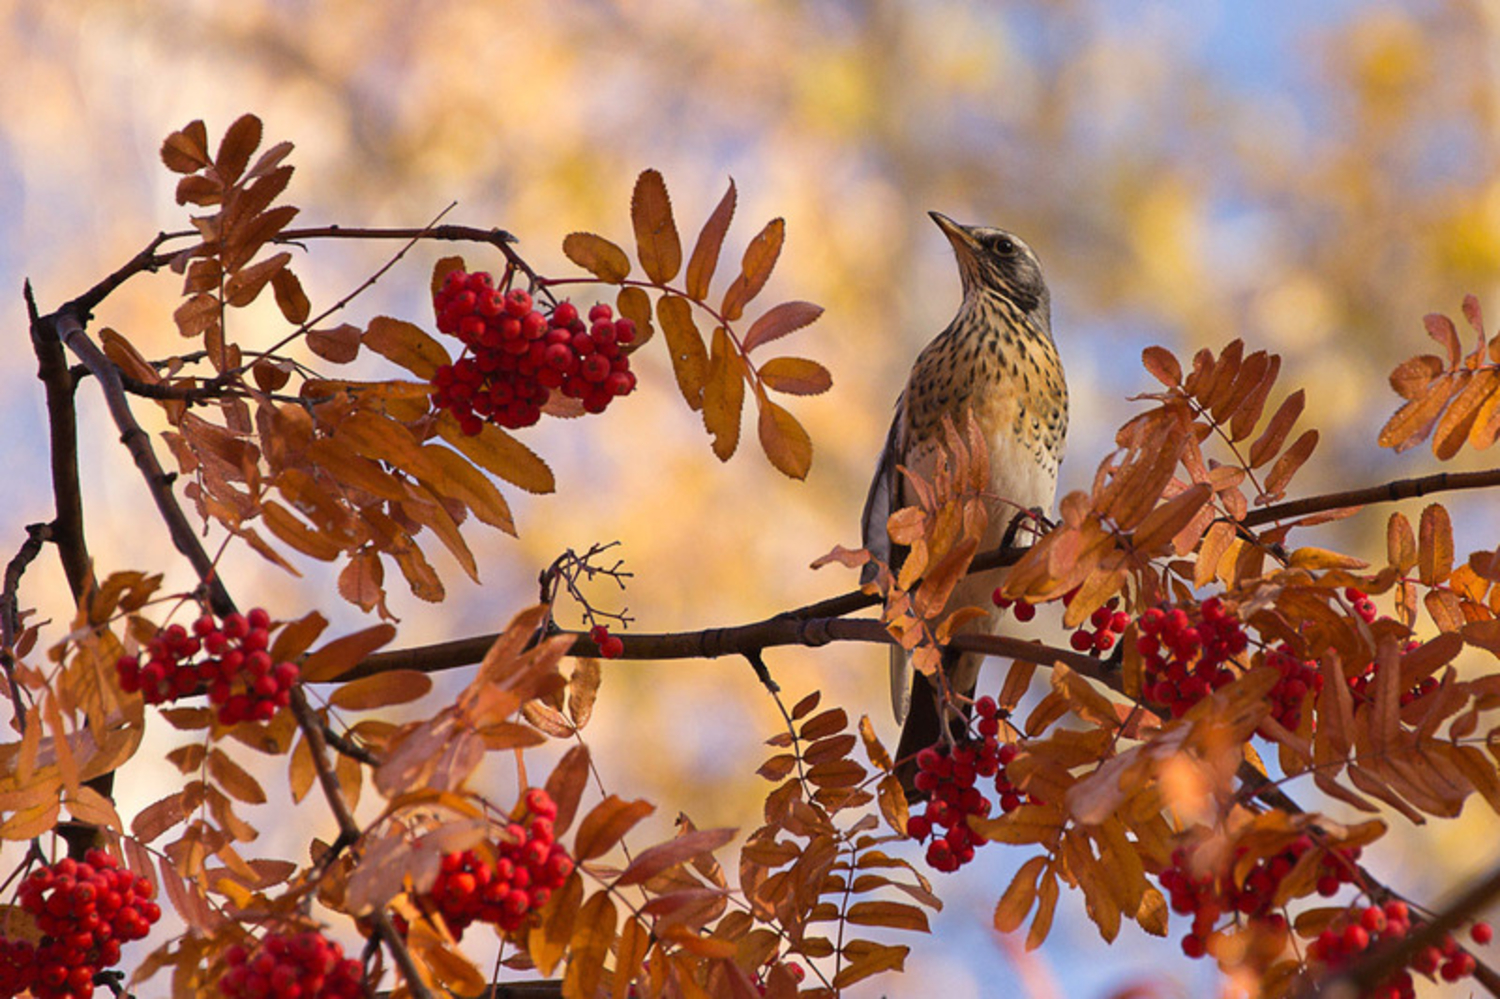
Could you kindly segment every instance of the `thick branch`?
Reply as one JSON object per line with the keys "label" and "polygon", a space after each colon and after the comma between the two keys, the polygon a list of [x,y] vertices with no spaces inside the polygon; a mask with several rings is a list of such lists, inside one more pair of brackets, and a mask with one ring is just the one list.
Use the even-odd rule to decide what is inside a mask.
{"label": "thick branch", "polygon": [[1446,472],[1420,477],[1393,481],[1376,486],[1304,498],[1273,505],[1249,512],[1241,523],[1244,527],[1252,527],[1280,520],[1363,505],[1393,502],[1441,492],[1484,488],[1500,485],[1500,468],[1467,472]]}

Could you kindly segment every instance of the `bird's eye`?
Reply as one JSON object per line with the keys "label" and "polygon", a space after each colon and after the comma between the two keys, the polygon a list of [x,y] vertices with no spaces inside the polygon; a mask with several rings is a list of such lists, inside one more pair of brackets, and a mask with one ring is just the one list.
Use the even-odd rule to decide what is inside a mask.
{"label": "bird's eye", "polygon": [[995,238],[992,244],[992,248],[994,252],[1002,256],[1011,256],[1015,254],[1016,250],[1016,244],[1008,237],[1001,236]]}

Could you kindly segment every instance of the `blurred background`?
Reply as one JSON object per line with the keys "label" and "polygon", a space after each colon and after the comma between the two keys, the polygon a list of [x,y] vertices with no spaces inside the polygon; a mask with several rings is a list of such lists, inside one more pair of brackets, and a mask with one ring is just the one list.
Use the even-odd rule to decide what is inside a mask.
{"label": "blurred background", "polygon": [[[203,117],[213,141],[243,111],[260,115],[269,141],[294,141],[296,224],[420,226],[456,200],[446,221],[508,229],[540,272],[573,273],[559,249],[565,233],[586,228],[628,243],[631,183],[643,167],[664,172],[687,241],[734,177],[741,196],[726,261],[772,216],[788,220],[782,263],[758,305],[802,297],[828,308],[821,321],[777,345],[827,364],[836,382],[826,396],[791,401],[816,443],[807,481],[788,482],[759,455],[750,425],[740,454],[721,466],[656,347],[640,355],[641,390],[598,419],[545,422],[522,436],[557,472],[558,496],[532,498],[508,489],[521,539],[470,529],[484,584],[474,587],[441,552],[432,557],[450,587],[447,603],[421,604],[389,573],[402,646],[495,630],[536,596],[536,574],[562,550],[615,540],[633,576],[624,594],[603,584],[589,594],[605,610],[628,608],[643,632],[744,623],[851,588],[852,573],[807,566],[836,543],[857,544],[859,507],[909,362],[957,307],[958,275],[927,210],[1016,230],[1039,251],[1054,295],[1054,327],[1072,388],[1072,425],[1062,488],[1084,488],[1149,379],[1137,363],[1141,348],[1159,342],[1183,355],[1236,338],[1283,354],[1282,391],[1309,389],[1308,416],[1325,434],[1297,492],[1350,487],[1433,471],[1431,452],[1381,453],[1373,440],[1397,402],[1384,380],[1395,363],[1427,349],[1422,314],[1456,314],[1466,291],[1494,304],[1500,261],[1500,6],[1475,0],[1390,3],[837,2],[833,0],[620,0],[616,2],[40,2],[0,0],[0,285],[10,296],[10,349],[0,353],[0,417],[9,428],[0,487],[0,553],[19,546],[24,524],[50,517],[42,398],[25,338],[21,279],[31,279],[44,312],[86,289],[162,231],[186,226],[157,153],[165,134]],[[679,810],[702,826],[758,824],[760,742],[778,729],[778,715],[742,661],[610,664],[590,735],[607,787],[660,803],[648,833],[664,837]],[[1077,996],[1214,994],[1221,986],[1208,965],[1131,929],[1107,948],[1068,895],[1048,945],[1030,957],[989,930],[992,906],[1024,855],[993,845],[959,876],[936,876],[948,904],[901,974],[850,989],[849,996]],[[82,389],[88,522],[99,570],[168,568],[168,544],[90,384]],[[1434,902],[1495,857],[1495,817],[1472,806],[1462,819],[1392,838],[1375,853],[1396,886]],[[766,657],[792,701],[814,687],[893,741],[881,651],[849,645]],[[368,623],[331,593],[333,574],[317,564],[292,579],[252,555],[231,553],[225,567],[239,600],[291,618],[317,607],[343,632]],[[154,357],[183,350],[169,319],[180,279],[168,274],[131,281],[98,315]],[[382,312],[430,325],[429,266],[451,247],[419,246],[339,318],[359,324]],[[315,244],[295,265],[317,310],[355,288],[396,246]],[[266,852],[299,858],[309,827],[332,829],[315,800],[292,823],[281,805],[248,810]],[[178,734],[154,730],[121,795],[124,815],[167,792],[176,771],[150,772]],[[70,611],[50,553],[29,573],[21,596],[60,636]],[[1383,510],[1342,524],[1318,542],[1383,557]],[[1458,532],[1482,549],[1497,542],[1494,504],[1454,500]],[[247,346],[275,336],[268,317],[252,311],[232,331]],[[497,800],[513,800],[514,771],[496,764],[485,773]],[[500,269],[498,256],[465,247],[471,268]],[[442,680],[429,707],[456,691],[468,672]]]}

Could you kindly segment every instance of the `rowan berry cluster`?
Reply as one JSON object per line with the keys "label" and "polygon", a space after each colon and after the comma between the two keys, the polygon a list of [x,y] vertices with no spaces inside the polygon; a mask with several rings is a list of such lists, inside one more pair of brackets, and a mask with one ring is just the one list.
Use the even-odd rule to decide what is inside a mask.
{"label": "rowan berry cluster", "polygon": [[155,890],[151,882],[119,868],[114,857],[102,850],[90,850],[81,863],[69,857],[37,870],[20,883],[17,894],[22,909],[33,916],[41,938],[36,942],[0,939],[0,996],[11,997],[29,989],[36,999],[88,999],[94,992],[93,978],[101,969],[119,963],[121,943],[143,939],[162,912],[152,899]]}
{"label": "rowan berry cluster", "polygon": [[1227,664],[1247,647],[1248,639],[1236,615],[1215,596],[1200,605],[1196,622],[1182,609],[1150,608],[1139,617],[1137,647],[1143,659],[1143,691],[1146,701],[1168,708],[1174,718],[1184,714],[1207,694],[1232,682],[1236,675]]}
{"label": "rowan berry cluster", "polygon": [[[1195,847],[1180,847],[1172,854],[1172,865],[1158,875],[1162,887],[1168,892],[1172,911],[1193,917],[1192,928],[1182,941],[1183,952],[1191,958],[1203,957],[1222,917],[1227,916],[1270,938],[1283,938],[1287,928],[1285,917],[1272,909],[1281,883],[1307,852],[1316,848],[1312,837],[1303,834],[1278,854],[1260,859],[1237,882],[1231,871],[1237,864],[1227,862],[1216,869],[1203,870],[1194,860]],[[1316,883],[1318,894],[1328,898],[1337,893],[1341,886],[1355,881],[1359,848],[1328,850],[1321,855]]]}
{"label": "rowan berry cluster", "polygon": [[979,778],[993,778],[1000,810],[1006,814],[1021,806],[1025,797],[1010,781],[1005,770],[1018,754],[1015,744],[998,742],[1000,713],[993,698],[985,696],[975,702],[979,740],[950,747],[940,743],[917,754],[918,771],[913,780],[916,788],[927,795],[924,811],[907,819],[907,833],[920,842],[933,835],[926,852],[927,863],[938,871],[951,872],[973,859],[976,848],[985,842],[968,826],[967,816],[987,817],[995,804],[976,785]]}
{"label": "rowan berry cluster", "polygon": [[218,982],[220,992],[229,999],[354,999],[364,995],[362,983],[363,973],[359,961],[345,957],[341,945],[324,937],[321,932],[310,930],[299,933],[268,935],[253,952],[240,945],[230,948],[225,956],[229,969]]}
{"label": "rowan berry cluster", "polygon": [[[1342,968],[1376,944],[1405,937],[1411,930],[1410,912],[1405,902],[1393,900],[1382,905],[1355,906],[1342,918],[1323,930],[1307,949],[1308,960],[1332,972]],[[1450,933],[1437,945],[1429,945],[1416,952],[1407,967],[1397,971],[1369,994],[1374,999],[1414,999],[1416,994],[1413,972],[1452,983],[1472,975],[1477,967],[1476,961]],[[1476,944],[1485,945],[1491,941],[1494,932],[1488,923],[1478,922],[1470,928],[1470,937]]]}
{"label": "rowan berry cluster", "polygon": [[586,412],[602,413],[614,398],[631,393],[637,382],[623,349],[636,340],[635,324],[627,318],[615,319],[609,305],[597,304],[589,311],[587,324],[570,302],[559,303],[548,315],[537,309],[530,294],[523,289],[497,289],[489,272],[451,271],[433,298],[439,331],[458,337],[466,349],[455,363],[438,367],[433,378],[435,407],[452,411],[464,433],[478,434],[487,420],[512,430],[535,424],[552,390],[581,401]]}
{"label": "rowan berry cluster", "polygon": [[590,631],[590,638],[597,646],[602,657],[612,659],[619,658],[624,653],[624,644],[622,638],[611,634],[606,625],[595,625]]}
{"label": "rowan berry cluster", "polygon": [[[1103,653],[1113,647],[1130,622],[1130,616],[1119,608],[1119,597],[1110,599],[1091,614],[1088,624],[1075,629],[1070,636],[1070,645],[1076,651],[1095,654]],[[1010,610],[1017,620],[1024,623],[1032,620],[1036,612],[1035,606],[1024,600],[1017,600],[1003,596],[1001,589],[997,587],[992,594],[992,601],[1000,610]],[[1063,602],[1068,605],[1079,591],[1075,588],[1064,595]]]}
{"label": "rowan berry cluster", "polygon": [[444,855],[437,878],[425,899],[441,916],[455,938],[459,938],[470,923],[484,922],[496,925],[503,933],[517,930],[561,887],[573,870],[574,862],[561,844],[555,842],[553,824],[557,814],[556,805],[544,789],[532,788],[525,793],[523,815],[508,825],[505,836],[492,846],[493,861],[473,849]]}
{"label": "rowan berry cluster", "polygon": [[219,707],[219,721],[226,726],[248,720],[267,721],[289,703],[291,690],[301,674],[297,665],[289,662],[273,663],[268,649],[270,618],[266,611],[257,607],[246,614],[232,613],[219,621],[207,614],[194,621],[191,631],[175,624],[159,631],[148,644],[144,664],[138,656],[123,655],[115,662],[121,686],[127,693],[140,692],[148,705],[170,701],[205,690],[211,703]]}

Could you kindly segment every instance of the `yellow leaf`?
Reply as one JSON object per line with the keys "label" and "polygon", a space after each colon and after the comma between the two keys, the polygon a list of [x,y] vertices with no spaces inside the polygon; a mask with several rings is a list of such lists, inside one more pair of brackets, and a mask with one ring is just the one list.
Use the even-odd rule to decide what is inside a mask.
{"label": "yellow leaf", "polygon": [[411,670],[396,670],[389,672],[381,673],[355,680],[338,687],[329,698],[330,705],[349,710],[370,710],[413,701],[425,695],[432,688],[432,680],[427,674]]}
{"label": "yellow leaf", "polygon": [[688,300],[679,296],[665,295],[657,302],[657,315],[663,331],[679,388],[690,407],[695,410],[702,408],[704,384],[708,373],[709,359],[703,340],[692,318],[692,308]]}
{"label": "yellow leaf", "polygon": [[1041,882],[1037,893],[1039,902],[1036,915],[1034,919],[1026,941],[1026,950],[1034,950],[1044,942],[1050,930],[1059,894],[1057,875],[1048,869]]}
{"label": "yellow leaf", "polygon": [[494,424],[486,423],[478,435],[470,436],[463,433],[449,412],[444,412],[437,422],[438,433],[443,439],[476,464],[497,476],[524,490],[537,494],[547,494],[555,491],[555,480],[549,466],[527,446]]}
{"label": "yellow leaf", "polygon": [[569,947],[571,954],[563,982],[563,995],[572,999],[592,999],[599,991],[603,982],[604,964],[614,940],[617,914],[615,905],[607,892],[601,890],[590,897],[583,905],[579,913]]}
{"label": "yellow leaf", "polygon": [[419,378],[430,381],[439,366],[452,363],[450,355],[444,346],[416,325],[389,317],[377,316],[371,320],[363,336],[363,345],[411,372]]}
{"label": "yellow leaf", "polygon": [[917,907],[906,903],[883,901],[863,901],[852,904],[844,915],[848,922],[853,924],[921,932],[930,932],[927,914]]}
{"label": "yellow leaf", "polygon": [[741,271],[725,294],[721,311],[724,318],[730,321],[738,319],[743,313],[744,306],[757,295],[764,286],[779,256],[784,237],[785,224],[783,219],[777,218],[768,223],[748,245],[743,258]]}
{"label": "yellow leaf", "polygon": [[713,437],[712,450],[721,461],[727,461],[738,447],[744,396],[743,362],[723,327],[715,327],[707,378],[703,388],[703,417],[706,428]]}
{"label": "yellow leaf", "polygon": [[805,479],[810,467],[812,456],[812,443],[805,429],[787,410],[762,396],[759,400],[759,436],[764,451],[774,467],[789,477],[800,480]]}
{"label": "yellow leaf", "polygon": [[571,261],[607,283],[620,283],[630,274],[630,262],[624,251],[614,243],[596,234],[584,232],[574,232],[565,237],[562,248],[564,253]]}
{"label": "yellow leaf", "polygon": [[631,214],[637,242],[639,259],[648,277],[655,283],[664,284],[676,276],[681,266],[682,254],[680,241],[673,217],[670,200],[662,175],[654,169],[647,169],[639,175],[632,195]]}
{"label": "yellow leaf", "polygon": [[1293,551],[1290,556],[1290,565],[1294,568],[1314,570],[1335,569],[1360,569],[1368,567],[1368,563],[1360,559],[1337,552],[1317,547],[1302,547]]}
{"label": "yellow leaf", "polygon": [[707,298],[725,235],[733,215],[736,202],[736,191],[732,179],[725,194],[709,217],[699,235],[689,262],[686,274],[686,289],[690,297],[701,301]]}

